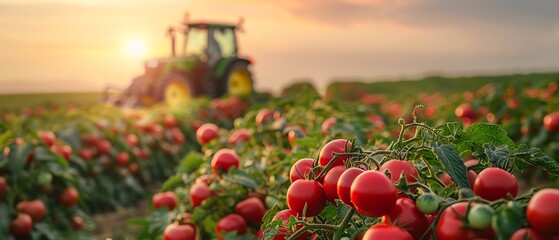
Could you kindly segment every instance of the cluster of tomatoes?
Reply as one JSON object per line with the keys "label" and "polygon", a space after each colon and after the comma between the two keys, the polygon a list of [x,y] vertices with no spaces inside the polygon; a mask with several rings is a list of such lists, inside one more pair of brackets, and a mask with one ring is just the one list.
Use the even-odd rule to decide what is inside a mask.
{"label": "cluster of tomatoes", "polygon": [[[559,229],[554,225],[559,219],[559,208],[553,203],[559,200],[559,189],[544,189],[526,198],[530,201],[526,204],[516,197],[519,191],[518,181],[511,173],[496,167],[481,168],[479,172],[469,170],[468,176],[471,189],[467,188],[460,189],[460,199],[443,199],[422,182],[417,169],[412,162],[398,159],[391,159],[384,162],[379,166],[363,160],[359,153],[354,153],[351,142],[344,139],[334,139],[323,146],[317,159],[305,158],[298,160],[292,167],[290,173],[291,184],[286,193],[288,209],[277,212],[271,221],[281,221],[281,226],[266,230],[273,234],[271,239],[315,239],[320,231],[326,231],[325,236],[335,239],[352,236],[356,239],[429,239],[434,235],[438,239],[517,239],[559,239]],[[345,220],[338,224],[328,225],[320,222],[318,217],[329,204],[340,208],[342,204],[351,209]],[[458,189],[449,176],[440,175],[438,181],[450,189]],[[371,218],[371,221],[364,220],[360,228],[353,227],[349,234],[347,221]],[[478,160],[469,160],[467,165],[475,169]],[[296,223],[288,224],[290,219],[295,219]]]}

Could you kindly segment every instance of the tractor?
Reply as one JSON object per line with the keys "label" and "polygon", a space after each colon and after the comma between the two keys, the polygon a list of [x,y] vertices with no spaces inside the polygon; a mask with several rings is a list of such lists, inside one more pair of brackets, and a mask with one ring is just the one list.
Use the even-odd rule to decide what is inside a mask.
{"label": "tractor", "polygon": [[[236,33],[242,29],[242,18],[237,25],[205,22],[194,22],[184,21],[181,27],[169,27],[167,34],[171,40],[171,56],[147,60],[144,64],[144,74],[133,79],[131,83],[126,89],[116,92],[114,88],[107,87],[102,95],[102,101],[118,106],[127,107],[148,107],[159,103],[163,103],[173,106],[177,105],[195,97],[206,96],[213,98],[218,98],[224,95],[243,97],[250,96],[253,92],[253,79],[249,67],[252,63],[251,59],[238,56],[237,38]],[[179,37],[184,39],[181,51],[177,51],[177,34],[183,34]]]}

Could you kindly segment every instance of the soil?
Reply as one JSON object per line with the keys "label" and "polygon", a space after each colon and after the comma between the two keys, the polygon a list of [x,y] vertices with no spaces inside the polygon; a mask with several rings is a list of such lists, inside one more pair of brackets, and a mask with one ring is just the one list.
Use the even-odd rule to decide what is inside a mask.
{"label": "soil", "polygon": [[98,214],[93,217],[96,226],[94,234],[95,239],[103,239],[101,240],[110,239],[115,240],[134,239],[140,229],[132,225],[129,225],[127,221],[132,218],[146,216],[148,216],[150,212],[149,202],[147,199],[139,202],[135,207],[125,208],[120,208],[113,212],[102,214]]}

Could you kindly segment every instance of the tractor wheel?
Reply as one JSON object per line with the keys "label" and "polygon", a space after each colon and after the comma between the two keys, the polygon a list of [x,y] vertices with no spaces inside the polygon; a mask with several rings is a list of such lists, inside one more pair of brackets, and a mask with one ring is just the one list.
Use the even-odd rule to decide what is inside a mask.
{"label": "tractor wheel", "polygon": [[225,79],[225,83],[226,93],[233,96],[244,97],[249,96],[253,91],[253,81],[251,73],[249,72],[247,64],[240,63],[236,63],[231,66]]}
{"label": "tractor wheel", "polygon": [[172,106],[176,106],[189,100],[193,98],[193,90],[190,84],[185,77],[179,74],[173,74],[168,75],[161,86],[158,90],[159,94],[159,99],[168,105]]}

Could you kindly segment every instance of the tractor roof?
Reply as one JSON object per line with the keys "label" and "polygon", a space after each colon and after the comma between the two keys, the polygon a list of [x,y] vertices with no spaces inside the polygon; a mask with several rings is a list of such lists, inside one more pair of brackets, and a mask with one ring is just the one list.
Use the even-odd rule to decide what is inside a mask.
{"label": "tractor roof", "polygon": [[191,28],[217,28],[221,29],[226,28],[237,28],[237,25],[220,23],[210,22],[189,22],[184,24]]}

